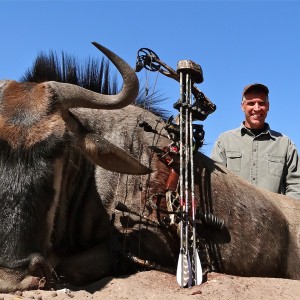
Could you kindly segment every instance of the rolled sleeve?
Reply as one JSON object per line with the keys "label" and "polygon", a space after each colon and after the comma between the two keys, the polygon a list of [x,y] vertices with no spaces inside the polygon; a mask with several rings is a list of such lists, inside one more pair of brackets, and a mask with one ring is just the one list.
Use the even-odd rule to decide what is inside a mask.
{"label": "rolled sleeve", "polygon": [[284,187],[284,194],[290,197],[300,200],[300,179],[299,160],[299,156],[296,148],[294,144],[290,141],[287,153],[286,173]]}
{"label": "rolled sleeve", "polygon": [[227,166],[227,162],[225,150],[223,146],[220,138],[218,138],[214,145],[214,146],[211,153],[211,158],[216,162],[220,164],[221,164],[226,167]]}

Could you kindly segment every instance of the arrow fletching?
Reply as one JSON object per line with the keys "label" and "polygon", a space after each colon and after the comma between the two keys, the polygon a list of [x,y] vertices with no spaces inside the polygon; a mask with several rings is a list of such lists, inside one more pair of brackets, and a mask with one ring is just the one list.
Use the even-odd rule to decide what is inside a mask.
{"label": "arrow fletching", "polygon": [[184,253],[180,253],[179,256],[177,268],[176,276],[178,284],[182,287],[186,286],[189,283],[190,275],[189,265],[187,255]]}
{"label": "arrow fletching", "polygon": [[200,285],[202,282],[203,275],[202,274],[202,268],[199,256],[197,251],[195,251],[195,283],[196,285]]}

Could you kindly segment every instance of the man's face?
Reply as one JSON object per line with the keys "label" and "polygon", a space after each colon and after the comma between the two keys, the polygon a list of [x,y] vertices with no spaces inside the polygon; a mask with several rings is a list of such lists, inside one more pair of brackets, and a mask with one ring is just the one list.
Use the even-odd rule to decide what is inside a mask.
{"label": "man's face", "polygon": [[242,110],[244,111],[245,115],[245,125],[247,128],[256,129],[262,129],[264,126],[265,120],[267,116],[267,114],[269,110],[269,103],[265,94],[260,92],[258,93],[250,92],[245,95],[245,99],[242,103]]}

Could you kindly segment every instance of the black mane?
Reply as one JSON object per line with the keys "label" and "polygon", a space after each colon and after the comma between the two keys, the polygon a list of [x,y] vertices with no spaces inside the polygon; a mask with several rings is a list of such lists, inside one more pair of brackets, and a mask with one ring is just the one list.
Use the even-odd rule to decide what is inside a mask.
{"label": "black mane", "polygon": [[[49,55],[42,51],[38,54],[31,67],[23,75],[20,80],[22,82],[34,82],[38,83],[48,81],[54,81],[74,84],[98,93],[110,95],[117,94],[119,90],[117,78],[117,74],[111,75],[110,63],[108,59],[103,57],[101,60],[89,57],[86,61],[80,62],[75,57],[62,52],[60,56],[54,51],[49,51]],[[169,113],[168,111],[158,106],[158,104],[166,100],[166,99],[154,93],[144,96],[145,93],[142,88],[134,104],[137,106],[142,107],[165,119],[168,117]]]}

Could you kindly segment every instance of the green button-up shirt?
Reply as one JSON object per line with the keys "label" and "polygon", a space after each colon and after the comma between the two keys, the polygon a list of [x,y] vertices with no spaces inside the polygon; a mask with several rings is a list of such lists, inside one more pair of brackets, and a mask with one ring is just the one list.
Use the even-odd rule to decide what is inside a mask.
{"label": "green button-up shirt", "polygon": [[261,133],[256,136],[242,124],[239,128],[228,131],[220,135],[215,144],[212,151],[211,158],[226,167],[237,175],[243,178],[258,187],[266,189],[270,191],[287,195],[300,200],[300,172],[298,164],[299,159],[296,147],[288,137],[278,132],[271,130],[268,124],[266,124],[266,129]]}

